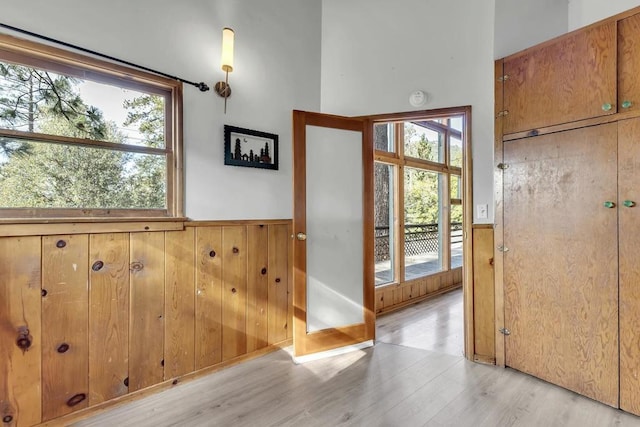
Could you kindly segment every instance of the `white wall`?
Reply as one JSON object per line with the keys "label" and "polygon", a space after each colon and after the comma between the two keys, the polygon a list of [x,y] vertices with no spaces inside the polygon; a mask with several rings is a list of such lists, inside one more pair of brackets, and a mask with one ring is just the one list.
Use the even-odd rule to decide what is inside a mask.
{"label": "white wall", "polygon": [[494,58],[496,59],[504,57],[555,37],[566,33],[568,29],[568,0],[495,0],[495,27]]}
{"label": "white wall", "polygon": [[568,11],[568,27],[569,31],[582,27],[635,7],[640,6],[640,0],[569,0]]}
{"label": "white wall", "polygon": [[[223,115],[223,100],[212,91],[202,93],[192,86],[184,85],[184,143],[186,162],[186,215],[195,219],[292,218],[291,109],[320,110],[321,3],[317,0],[188,0],[120,0],[98,1],[74,0],[23,0],[0,0],[0,22],[42,34],[197,82],[204,80],[211,87],[225,76],[220,69],[221,28],[228,25],[236,31],[235,71],[229,75],[233,94],[229,99],[227,116]],[[223,124],[229,124],[278,134],[280,138],[280,167],[278,171],[223,166]]]}
{"label": "white wall", "polygon": [[420,109],[472,105],[472,129],[474,204],[489,204],[489,218],[474,222],[493,222],[493,50],[494,0],[398,0],[391,2],[387,0],[324,0],[322,23],[322,111],[350,116],[415,110],[408,102],[409,93],[418,89],[429,92],[431,101]]}

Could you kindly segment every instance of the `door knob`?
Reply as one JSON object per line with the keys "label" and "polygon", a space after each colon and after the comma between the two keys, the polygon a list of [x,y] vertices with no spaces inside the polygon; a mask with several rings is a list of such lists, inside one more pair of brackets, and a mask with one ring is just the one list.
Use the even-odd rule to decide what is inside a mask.
{"label": "door knob", "polygon": [[610,201],[607,201],[603,203],[604,207],[609,208],[613,208],[615,207],[615,203]]}
{"label": "door knob", "polygon": [[629,208],[637,206],[635,205],[637,204],[633,201],[629,200],[625,200],[623,203],[624,206]]}
{"label": "door knob", "polygon": [[307,237],[305,233],[299,232],[296,236],[299,241],[305,241]]}

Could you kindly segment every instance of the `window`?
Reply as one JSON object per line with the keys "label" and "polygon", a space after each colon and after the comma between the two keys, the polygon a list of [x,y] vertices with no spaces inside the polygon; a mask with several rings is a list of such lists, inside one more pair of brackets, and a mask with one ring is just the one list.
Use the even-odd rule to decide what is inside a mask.
{"label": "window", "polygon": [[175,81],[10,37],[0,35],[0,216],[7,218],[40,217],[82,217],[118,216],[131,217],[176,217],[182,214],[180,187],[181,178],[176,159],[181,149],[180,120],[181,84]]}
{"label": "window", "polygon": [[465,113],[455,113],[442,117],[421,117],[391,122],[381,122],[374,124],[375,168],[374,184],[375,196],[375,239],[376,285],[404,282],[462,267],[463,203],[462,179],[463,130]]}

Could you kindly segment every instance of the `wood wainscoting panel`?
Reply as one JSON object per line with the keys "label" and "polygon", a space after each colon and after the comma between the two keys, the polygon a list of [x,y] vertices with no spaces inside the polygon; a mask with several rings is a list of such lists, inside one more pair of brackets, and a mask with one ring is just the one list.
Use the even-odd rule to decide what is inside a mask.
{"label": "wood wainscoting panel", "polygon": [[42,287],[44,296],[42,300],[42,352],[43,422],[87,407],[89,390],[88,377],[89,370],[88,315],[89,310],[88,289],[88,264],[89,242],[88,235],[62,235],[42,237]]}
{"label": "wood wainscoting panel", "polygon": [[251,225],[247,227],[248,261],[247,294],[247,319],[246,324],[247,352],[251,352],[267,346],[268,338],[268,270],[269,259],[268,255],[269,239],[269,231],[267,226],[262,225]]}
{"label": "wood wainscoting panel", "polygon": [[183,231],[169,231],[165,233],[165,327],[164,350],[164,380],[175,378],[195,370],[195,365],[195,259],[195,228],[188,228]]}
{"label": "wood wainscoting panel", "polygon": [[399,309],[406,306],[444,293],[462,286],[462,268],[455,269],[434,274],[415,279],[408,282],[377,287],[375,291],[376,301],[376,313],[381,314]]}
{"label": "wood wainscoting panel", "polygon": [[90,234],[89,249],[89,399],[89,406],[94,405],[128,393],[127,380],[128,376],[129,334],[129,296],[130,282],[129,259],[129,233],[116,233],[112,234]]}
{"label": "wood wainscoting panel", "polygon": [[41,327],[41,237],[0,238],[0,344],[0,410],[0,419],[10,421],[5,425],[16,426],[30,426],[41,422],[41,356],[42,352]]}
{"label": "wood wainscoting panel", "polygon": [[107,232],[101,228],[92,234],[47,235],[0,237],[0,341],[5,344],[0,346],[0,417],[7,426],[59,425],[126,400],[160,390],[204,372],[210,372],[291,343],[289,335],[293,312],[291,294],[292,266],[291,220],[235,221],[223,225],[191,223],[183,229],[133,232]]}
{"label": "wood wainscoting panel", "polygon": [[268,250],[269,257],[268,276],[268,344],[275,344],[286,340],[288,330],[291,329],[291,320],[288,314],[288,303],[289,289],[288,270],[289,268],[288,257],[282,255],[287,254],[290,240],[288,225],[269,225]]}
{"label": "wood wainscoting panel", "polygon": [[495,312],[494,289],[494,271],[493,267],[494,249],[493,227],[483,228],[473,227],[473,289],[474,311],[474,356],[483,361],[495,360]]}
{"label": "wood wainscoting panel", "polygon": [[164,232],[131,233],[130,244],[130,267],[131,273],[130,287],[129,372],[129,391],[135,391],[162,382],[164,377],[164,333],[165,323],[164,319],[165,285],[165,236]]}
{"label": "wood wainscoting panel", "polygon": [[225,361],[246,353],[247,346],[246,333],[247,297],[247,226],[225,226],[222,232],[222,265],[223,289],[222,300],[223,304],[222,311],[222,360]]}
{"label": "wood wainscoting panel", "polygon": [[222,231],[222,227],[212,226],[196,227],[196,278],[195,337],[196,342],[195,353],[195,369],[201,369],[222,362]]}

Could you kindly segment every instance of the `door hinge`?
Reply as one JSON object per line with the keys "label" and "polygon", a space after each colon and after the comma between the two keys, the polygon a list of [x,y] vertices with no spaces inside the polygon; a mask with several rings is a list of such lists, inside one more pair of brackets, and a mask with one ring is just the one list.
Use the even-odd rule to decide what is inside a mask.
{"label": "door hinge", "polygon": [[500,245],[497,247],[498,251],[505,253],[509,251],[509,248],[503,245]]}
{"label": "door hinge", "polygon": [[510,335],[510,333],[511,333],[509,329],[505,328],[501,328],[500,330],[499,328],[499,332],[506,336]]}
{"label": "door hinge", "polygon": [[504,76],[499,76],[497,79],[498,82],[503,82],[508,80],[509,79],[509,75],[502,75]]}
{"label": "door hinge", "polygon": [[508,110],[504,110],[497,113],[497,115],[498,118],[501,117],[507,116],[509,113],[509,111]]}
{"label": "door hinge", "polygon": [[500,163],[497,165],[497,169],[498,168],[502,170],[505,170],[509,168],[509,165],[505,163]]}

